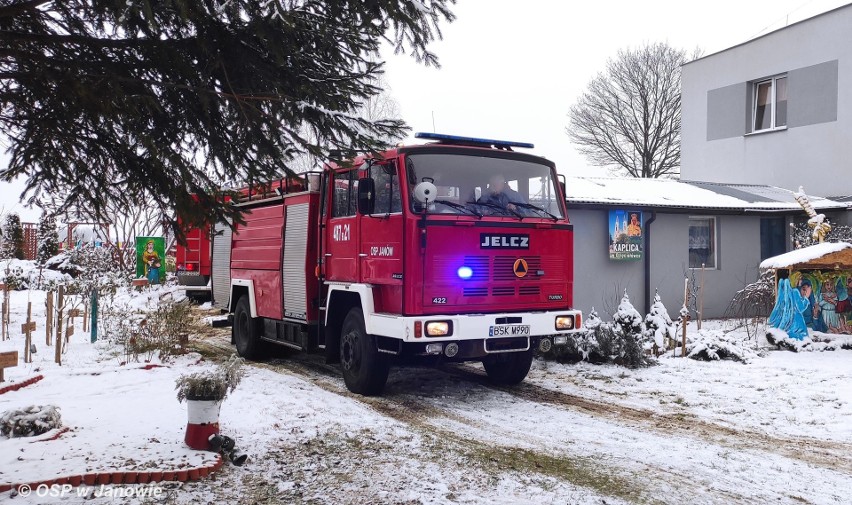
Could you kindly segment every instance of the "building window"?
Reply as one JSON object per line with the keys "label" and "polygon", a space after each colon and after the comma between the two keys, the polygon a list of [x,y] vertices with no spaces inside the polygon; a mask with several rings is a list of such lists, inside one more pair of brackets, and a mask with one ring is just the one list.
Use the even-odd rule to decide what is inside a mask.
{"label": "building window", "polygon": [[700,268],[704,267],[710,269],[716,269],[716,219],[712,217],[689,217],[689,268]]}
{"label": "building window", "polygon": [[755,82],[753,86],[754,92],[753,98],[752,131],[754,132],[777,129],[785,127],[787,123],[787,76],[778,76],[767,80]]}
{"label": "building window", "polygon": [[785,218],[781,217],[775,218],[761,218],[760,225],[761,260],[782,254],[786,252],[786,241],[785,237],[786,231]]}

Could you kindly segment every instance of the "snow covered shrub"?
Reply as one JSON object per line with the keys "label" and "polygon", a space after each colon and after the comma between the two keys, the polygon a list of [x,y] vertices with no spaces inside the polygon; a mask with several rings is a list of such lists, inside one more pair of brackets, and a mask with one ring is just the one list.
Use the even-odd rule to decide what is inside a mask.
{"label": "snow covered shrub", "polygon": [[708,330],[704,329],[699,331],[697,336],[690,336],[686,346],[687,357],[702,361],[712,361],[724,359],[729,359],[746,363],[760,356],[750,347],[752,344],[748,335],[736,332],[726,332],[719,330]]}
{"label": "snow covered shrub", "polygon": [[9,411],[0,416],[0,434],[9,437],[28,437],[42,434],[61,427],[61,417],[57,407],[52,405],[40,406],[35,405],[21,409]]}
{"label": "snow covered shrub", "polygon": [[181,337],[187,337],[197,325],[196,320],[192,315],[190,303],[186,300],[179,302],[161,302],[157,309],[147,314],[144,320],[140,322],[135,344],[138,349],[137,360],[139,351],[147,354],[146,361],[150,361],[156,353],[160,361],[167,361],[181,350],[180,343]]}
{"label": "snow covered shrub", "polygon": [[645,327],[642,317],[631,303],[625,289],[625,292],[617,311],[613,316],[614,332],[617,338],[617,353],[613,353],[615,363],[629,367],[635,367],[644,366],[650,363],[645,353],[644,345],[645,335]]}
{"label": "snow covered shrub", "polygon": [[37,237],[37,241],[38,247],[36,257],[38,263],[43,265],[46,261],[55,256],[59,253],[59,240],[55,218],[43,214],[38,228]]}
{"label": "snow covered shrub", "polygon": [[593,306],[583,322],[584,331],[575,335],[574,338],[576,347],[581,354],[583,360],[588,361],[590,356],[600,348],[599,332],[597,331],[603,323],[594,307]]}
{"label": "snow covered shrub", "polygon": [[67,276],[59,272],[42,268],[35,261],[14,259],[0,262],[0,282],[4,282],[13,290],[40,289],[45,290],[50,289],[59,284],[64,284],[71,279]]}
{"label": "snow covered shrub", "polygon": [[589,331],[587,338],[590,342],[590,349],[586,355],[585,361],[596,364],[614,363],[619,354],[619,336],[611,323],[602,322]]}
{"label": "snow covered shrub", "polygon": [[0,258],[13,259],[18,259],[20,260],[25,258],[25,245],[24,232],[18,213],[11,213],[6,215],[2,231],[2,245],[0,245]]}
{"label": "snow covered shrub", "polygon": [[644,339],[647,350],[653,350],[656,355],[668,348],[668,342],[676,340],[675,326],[669,315],[665,306],[662,302],[658,292],[654,298],[654,302],[645,318],[645,324]]}
{"label": "snow covered shrub", "polygon": [[840,349],[852,349],[852,336],[840,334],[828,334],[817,332],[801,340],[791,338],[782,330],[775,328],[768,328],[766,335],[767,342],[771,345],[775,345],[779,349],[783,349],[795,352],[830,351],[834,351]]}
{"label": "snow covered shrub", "polygon": [[129,286],[130,275],[119,267],[115,260],[113,252],[109,247],[95,247],[91,245],[85,245],[64,252],[46,261],[46,267],[69,274],[74,280],[67,285],[70,293],[86,295],[97,289],[101,295],[114,295],[120,287]]}
{"label": "snow covered shrub", "polygon": [[576,363],[584,360],[585,358],[583,353],[578,346],[580,338],[579,334],[575,335],[569,336],[565,345],[555,345],[547,352],[542,355],[547,359],[552,359],[562,363]]}
{"label": "snow covered shrub", "polygon": [[603,322],[593,308],[586,316],[583,326],[585,331],[574,334],[569,337],[569,344],[562,350],[553,350],[546,357],[554,358],[562,362],[572,362],[585,361],[595,364],[605,364],[610,363],[630,367],[648,366],[652,361],[645,355],[641,342],[641,316],[635,315],[639,317],[640,330],[636,331],[635,319],[630,314],[631,306],[624,305],[614,317],[622,316],[619,321],[611,323]]}
{"label": "snow covered shrub", "polygon": [[29,279],[27,275],[25,275],[22,268],[18,266],[8,266],[0,273],[0,277],[10,290],[25,290],[29,288]]}
{"label": "snow covered shrub", "polygon": [[563,346],[555,346],[544,356],[565,363],[573,363],[584,361],[599,364],[612,362],[617,344],[617,340],[611,324],[603,322],[594,308],[585,316],[583,324],[584,331],[569,335],[567,344]]}
{"label": "snow covered shrub", "polygon": [[242,379],[245,373],[244,366],[244,360],[232,354],[228,359],[209,370],[180,376],[176,381],[177,398],[180,403],[186,400],[223,400],[229,392],[233,392]]}
{"label": "snow covered shrub", "polygon": [[105,339],[118,346],[122,352],[118,359],[124,363],[145,361],[149,362],[156,357],[163,362],[167,362],[175,355],[181,352],[180,341],[182,336],[188,336],[198,324],[192,314],[190,304],[186,301],[178,302],[162,301],[156,309],[149,312],[141,312],[125,306],[105,304],[100,315],[100,328]]}

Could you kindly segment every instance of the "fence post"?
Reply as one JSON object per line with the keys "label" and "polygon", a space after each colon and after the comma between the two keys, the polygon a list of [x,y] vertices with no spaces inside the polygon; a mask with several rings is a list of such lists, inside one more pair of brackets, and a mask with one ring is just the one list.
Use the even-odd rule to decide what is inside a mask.
{"label": "fence post", "polygon": [[93,290],[91,296],[91,322],[90,326],[91,330],[91,343],[95,343],[97,340],[98,327],[97,323],[98,305],[98,294],[97,290]]}
{"label": "fence post", "polygon": [[48,346],[52,345],[53,314],[54,308],[54,294],[52,290],[47,292],[46,305],[46,321],[45,325],[46,329],[46,345]]}
{"label": "fence post", "polygon": [[682,340],[681,357],[686,357],[687,326],[689,319],[688,309],[689,297],[688,284],[689,286],[689,280],[688,278],[685,279],[684,298],[684,312],[682,316],[683,317],[682,334]]}
{"label": "fence post", "polygon": [[8,285],[4,282],[1,286],[3,291],[2,313],[0,316],[0,326],[2,326],[2,340],[6,340],[11,338],[9,331],[9,311],[10,313],[9,292]]}
{"label": "fence post", "polygon": [[55,357],[55,362],[61,366],[62,338],[63,309],[64,305],[64,286],[60,286],[58,289],[57,308],[56,334]]}

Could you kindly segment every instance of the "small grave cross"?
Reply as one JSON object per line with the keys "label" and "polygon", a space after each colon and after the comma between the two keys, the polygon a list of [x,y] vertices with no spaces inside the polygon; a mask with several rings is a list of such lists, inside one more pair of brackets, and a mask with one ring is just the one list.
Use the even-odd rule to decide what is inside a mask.
{"label": "small grave cross", "polygon": [[25,335],[24,362],[27,363],[32,363],[31,349],[32,343],[32,334],[36,329],[36,322],[31,320],[31,314],[32,306],[31,302],[28,302],[27,315],[27,322],[21,325],[21,332]]}

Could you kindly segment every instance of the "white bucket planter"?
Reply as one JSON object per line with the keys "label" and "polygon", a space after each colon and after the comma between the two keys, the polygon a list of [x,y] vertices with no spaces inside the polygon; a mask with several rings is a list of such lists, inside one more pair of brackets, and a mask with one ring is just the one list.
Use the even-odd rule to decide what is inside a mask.
{"label": "white bucket planter", "polygon": [[198,450],[207,450],[209,446],[208,440],[210,436],[219,433],[219,416],[222,400],[212,400],[204,399],[194,400],[187,397],[188,420],[185,438],[185,442],[190,448]]}

